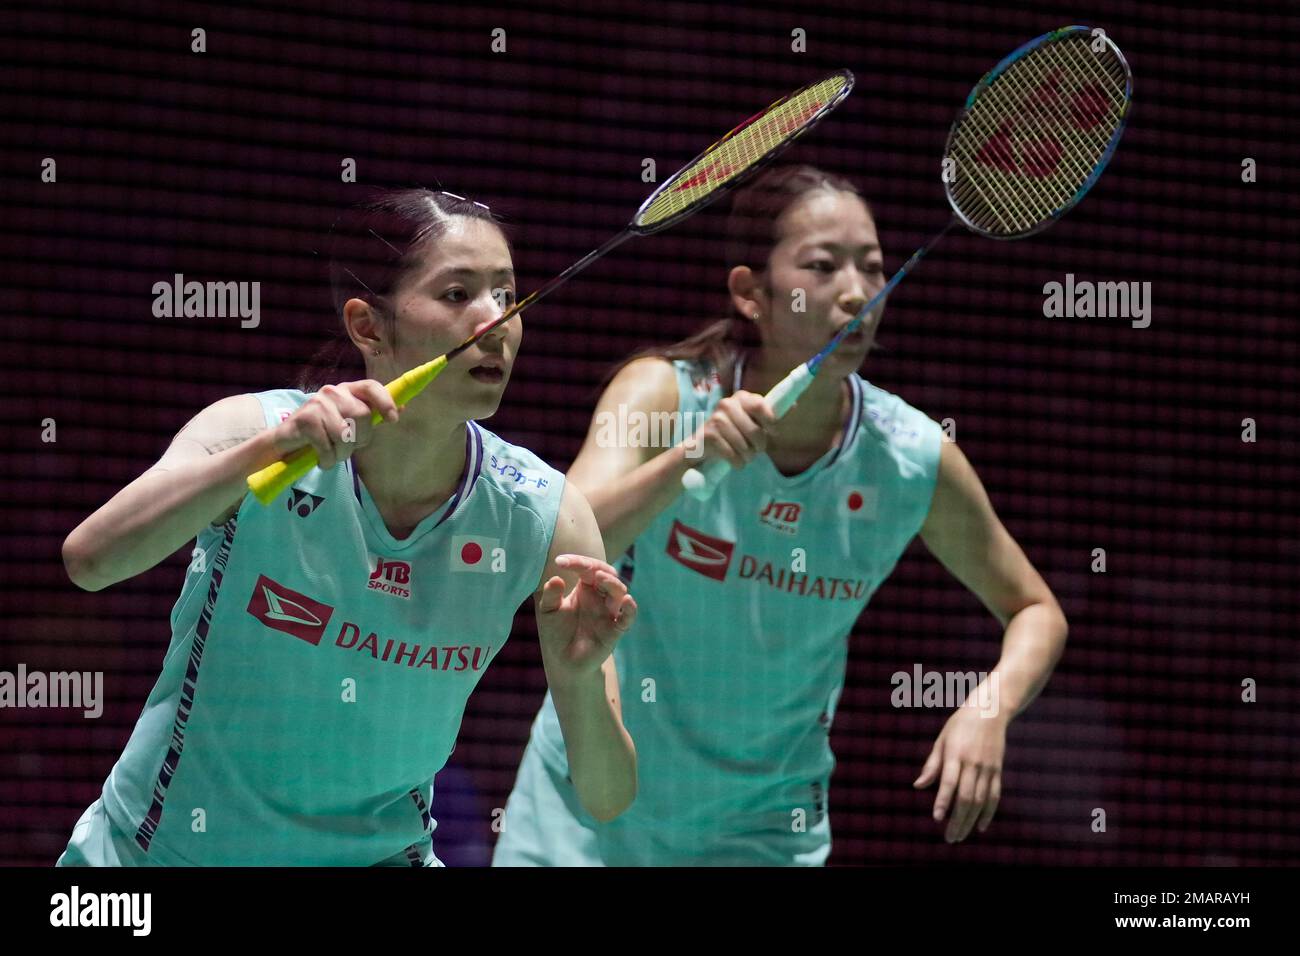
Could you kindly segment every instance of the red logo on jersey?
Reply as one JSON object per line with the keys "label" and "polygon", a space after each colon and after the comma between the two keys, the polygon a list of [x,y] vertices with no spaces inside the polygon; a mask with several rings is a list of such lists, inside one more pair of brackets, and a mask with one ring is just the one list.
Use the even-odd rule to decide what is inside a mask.
{"label": "red logo on jersey", "polygon": [[[333,643],[335,647],[370,654],[374,660],[403,665],[416,670],[426,667],[433,671],[481,671],[492,659],[493,645],[431,645],[409,644],[398,638],[382,639],[372,630],[362,639],[363,626],[343,619]],[[335,609],[284,586],[260,574],[247,610],[266,626],[287,633],[318,646]],[[384,562],[385,567],[389,564],[407,566],[402,562]]]}
{"label": "red logo on jersey", "polygon": [[403,586],[410,582],[411,567],[409,563],[391,560],[386,561],[381,557],[377,557],[376,568],[369,577],[368,588],[406,599],[410,598],[410,589]]}
{"label": "red logo on jersey", "polygon": [[725,580],[736,543],[707,535],[674,520],[666,550],[669,557],[704,576],[720,581]]}
{"label": "red logo on jersey", "polygon": [[284,632],[314,645],[318,645],[333,612],[333,608],[286,587],[263,575],[259,575],[246,610],[267,627]]}
{"label": "red logo on jersey", "polygon": [[707,393],[714,387],[720,385],[720,378],[716,369],[709,369],[707,373],[702,375],[692,375],[692,387],[695,392],[703,394]]}
{"label": "red logo on jersey", "polygon": [[802,506],[796,502],[781,502],[770,496],[761,511],[759,517],[760,522],[783,533],[790,534],[796,534]]}

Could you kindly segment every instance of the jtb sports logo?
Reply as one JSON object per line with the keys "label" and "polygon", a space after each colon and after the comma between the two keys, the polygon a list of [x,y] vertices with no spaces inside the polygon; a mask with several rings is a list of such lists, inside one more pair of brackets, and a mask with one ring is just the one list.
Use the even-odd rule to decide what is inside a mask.
{"label": "jtb sports logo", "polygon": [[314,645],[318,645],[334,609],[307,596],[286,587],[260,574],[246,610],[266,626],[289,634]]}
{"label": "jtb sports logo", "polygon": [[391,560],[386,561],[381,557],[377,557],[375,570],[370,574],[367,588],[409,600],[411,592],[406,586],[411,581],[411,567],[409,563]]}
{"label": "jtb sports logo", "polygon": [[776,530],[786,534],[796,534],[802,506],[796,502],[782,502],[769,495],[760,510],[759,518],[760,522]]}
{"label": "jtb sports logo", "polygon": [[720,581],[725,580],[736,543],[707,535],[674,519],[666,551],[668,556],[690,569],[710,578]]}

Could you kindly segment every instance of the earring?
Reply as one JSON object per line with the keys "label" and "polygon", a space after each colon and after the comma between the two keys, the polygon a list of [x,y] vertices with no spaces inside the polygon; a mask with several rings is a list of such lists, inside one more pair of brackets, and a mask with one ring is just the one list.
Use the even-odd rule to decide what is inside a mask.
{"label": "earring", "polygon": [[756,321],[760,319],[760,314],[757,310],[753,314],[752,318]]}
{"label": "earring", "polygon": [[373,350],[373,355],[377,356],[380,354],[380,350],[376,348],[376,349]]}

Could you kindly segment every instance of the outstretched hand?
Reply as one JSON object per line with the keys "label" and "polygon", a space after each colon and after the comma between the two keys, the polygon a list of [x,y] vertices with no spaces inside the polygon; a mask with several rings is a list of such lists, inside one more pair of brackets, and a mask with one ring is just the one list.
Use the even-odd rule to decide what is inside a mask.
{"label": "outstretched hand", "polygon": [[638,606],[610,564],[587,556],[563,553],[555,559],[556,567],[578,573],[578,581],[566,595],[564,578],[554,574],[540,590],[536,606],[539,639],[550,670],[555,670],[558,677],[579,677],[599,671],[620,637],[632,626]]}

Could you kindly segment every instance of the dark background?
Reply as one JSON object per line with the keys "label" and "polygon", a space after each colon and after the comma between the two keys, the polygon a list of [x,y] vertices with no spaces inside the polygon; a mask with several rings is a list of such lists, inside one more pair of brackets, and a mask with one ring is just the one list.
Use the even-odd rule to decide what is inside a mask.
{"label": "dark background", "polygon": [[[1001,808],[991,831],[950,847],[928,815],[934,792],[910,788],[948,711],[892,709],[890,674],[913,668],[986,671],[997,659],[1000,629],[979,603],[916,543],[859,621],[833,740],[840,762],[830,793],[835,863],[1283,864],[1300,858],[1295,485],[1297,481],[1296,210],[1297,12],[1290,3],[1225,4],[1217,11],[1169,3],[792,2],[764,4],[614,3],[545,12],[412,3],[302,3],[35,5],[5,12],[3,38],[3,271],[4,451],[0,670],[104,670],[106,712],[94,722],[71,710],[0,710],[0,864],[52,864],[121,751],[159,669],[188,554],[99,593],[79,592],[63,572],[59,546],[73,526],[150,465],[194,412],[222,396],[284,385],[335,324],[316,248],[335,215],[362,187],[340,183],[341,159],[356,158],[359,184],[439,186],[487,203],[511,221],[523,294],[617,232],[648,193],[640,161],[655,158],[661,179],[771,100],[839,66],[857,73],[854,95],[786,156],[851,176],[873,204],[891,271],[948,217],[938,167],[950,120],[976,79],[1018,44],[1066,22],[1104,27],[1133,64],[1135,99],[1127,133],[1107,172],[1085,202],[1048,233],[1011,245],[955,232],[894,295],[865,376],[940,420],[951,417],[1003,520],[1055,591],[1072,625],[1067,652],[1045,693],[1010,729]],[[577,451],[604,371],[635,347],[678,339],[721,312],[720,206],[663,235],[632,241],[528,313],[522,354],[492,429],[564,469]],[[437,780],[435,847],[450,865],[486,862],[492,809],[503,806],[544,684],[528,605],[514,635],[471,699],[454,760]],[[1042,286],[1070,272],[1080,279],[1152,282],[1152,326],[1134,330],[1126,319],[1044,319]],[[153,318],[151,285],[178,272],[193,280],[260,280],[262,321]],[[39,181],[45,156],[57,159],[58,184]],[[192,27],[207,30],[207,53],[190,52]],[[490,53],[492,28],[507,30],[507,53]],[[793,28],[807,30],[807,53],[790,52]],[[1258,161],[1258,182],[1242,182],[1242,158]],[[57,420],[57,443],[41,442],[42,419]],[[1092,573],[1093,548],[1106,549],[1107,573]],[[1258,682],[1258,702],[1241,702],[1245,678]],[[1106,833],[1090,829],[1094,807],[1107,811]],[[1257,422],[1258,441],[1242,442],[1243,418]]]}

